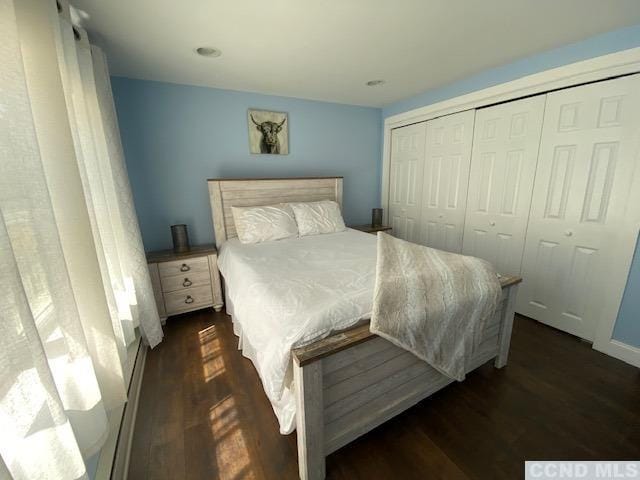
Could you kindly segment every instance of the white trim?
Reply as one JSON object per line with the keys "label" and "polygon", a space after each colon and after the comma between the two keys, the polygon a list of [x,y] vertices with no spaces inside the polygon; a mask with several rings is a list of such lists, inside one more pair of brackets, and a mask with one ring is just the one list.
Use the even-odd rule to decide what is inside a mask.
{"label": "white trim", "polygon": [[[384,210],[384,221],[388,222],[391,140],[392,129],[463,111],[553,90],[605,79],[617,76],[640,72],[640,46],[551,69],[443,101],[391,116],[385,119],[381,183],[381,203]],[[636,366],[640,366],[640,349],[612,339],[612,335],[617,315],[603,315],[596,332],[593,348]],[[632,258],[623,258],[617,263],[616,270],[625,273],[611,282],[608,296],[610,300],[603,310],[605,312],[618,311],[628,276]],[[631,240],[635,246],[640,219],[631,219],[629,227],[634,228],[636,236],[623,234],[619,240],[621,251],[628,251]],[[636,177],[632,191],[637,193],[640,189],[640,172],[636,172]]]}
{"label": "white trim", "polygon": [[625,362],[633,366],[640,368],[640,348],[625,344],[619,341],[613,339],[608,342],[597,345],[594,343],[593,347],[594,349]]}
{"label": "white trim", "polygon": [[596,327],[593,348],[614,357],[640,368],[640,348],[625,344],[618,340],[613,339],[613,333],[626,287],[640,231],[640,210],[635,206],[640,205],[640,140],[638,140],[636,147],[635,169],[627,204],[630,208],[623,214],[624,224],[617,238],[611,240],[615,251],[622,252],[631,252],[626,256],[617,256],[609,267],[609,271],[615,274],[611,276],[608,286],[609,292],[606,297],[607,301],[602,307],[604,312],[615,312],[615,315],[604,315]]}

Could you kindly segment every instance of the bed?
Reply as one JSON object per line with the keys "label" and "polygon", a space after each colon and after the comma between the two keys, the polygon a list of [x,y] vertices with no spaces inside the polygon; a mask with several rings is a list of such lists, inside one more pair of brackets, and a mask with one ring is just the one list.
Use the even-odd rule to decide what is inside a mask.
{"label": "bed", "polygon": [[[239,346],[256,367],[280,425],[280,433],[289,433],[295,428],[297,435],[300,478],[305,479],[324,479],[326,456],[440,389],[453,381],[406,351],[371,333],[369,327],[375,271],[376,236],[349,229],[342,232],[247,245],[238,242],[231,212],[231,206],[253,206],[289,202],[333,200],[342,206],[342,177],[316,177],[311,178],[252,179],[211,179],[208,183],[216,240],[219,251],[219,267],[224,279],[227,311],[233,318],[234,331],[239,338]],[[498,369],[506,365],[512,328],[514,303],[519,277],[504,276],[500,279],[503,289],[499,307],[484,331],[481,343],[467,367],[469,372],[493,358]]]}

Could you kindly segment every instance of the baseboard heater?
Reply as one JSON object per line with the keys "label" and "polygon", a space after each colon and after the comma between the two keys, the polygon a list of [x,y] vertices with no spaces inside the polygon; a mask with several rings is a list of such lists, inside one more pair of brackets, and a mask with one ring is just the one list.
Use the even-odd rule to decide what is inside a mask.
{"label": "baseboard heater", "polygon": [[127,394],[127,403],[118,409],[113,411],[109,419],[110,434],[101,451],[95,476],[95,480],[123,480],[127,479],[131,448],[137,411],[148,347],[138,338],[137,347],[130,352],[132,359],[130,370],[130,379]]}

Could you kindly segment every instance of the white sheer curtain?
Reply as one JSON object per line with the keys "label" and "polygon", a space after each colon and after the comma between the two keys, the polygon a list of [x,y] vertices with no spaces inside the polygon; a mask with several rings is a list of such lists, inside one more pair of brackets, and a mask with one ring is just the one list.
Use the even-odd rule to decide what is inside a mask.
{"label": "white sheer curtain", "polygon": [[108,434],[108,414],[126,401],[126,346],[135,340],[138,329],[151,346],[158,345],[162,337],[121,148],[105,59],[101,52],[88,44],[86,33],[71,26],[67,3],[53,0],[0,0],[0,205],[0,370],[0,479],[73,479],[86,477],[84,460],[99,450]]}
{"label": "white sheer curtain", "polygon": [[114,324],[127,345],[134,339],[134,328],[142,324],[142,330],[151,346],[159,343],[163,337],[159,323],[129,182],[126,172],[105,56],[98,48],[89,44],[86,32],[80,28],[72,26],[63,6],[56,35],[56,42],[65,94],[69,112],[70,122],[75,128],[74,143],[95,241],[101,251],[98,257]]}
{"label": "white sheer curtain", "polygon": [[104,135],[107,163],[111,169],[116,195],[114,203],[120,209],[120,220],[123,227],[124,237],[121,244],[126,261],[125,268],[125,283],[127,287],[135,325],[139,324],[143,326],[143,330],[149,343],[156,346],[162,339],[162,330],[160,324],[138,221],[135,210],[131,188],[126,168],[116,114],[106,56],[97,46],[91,46],[96,93],[96,99],[102,122],[102,127],[99,131]]}

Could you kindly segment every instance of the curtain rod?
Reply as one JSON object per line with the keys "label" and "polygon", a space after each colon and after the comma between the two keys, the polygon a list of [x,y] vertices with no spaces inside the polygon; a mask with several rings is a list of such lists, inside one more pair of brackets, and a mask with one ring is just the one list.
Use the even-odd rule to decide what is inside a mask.
{"label": "curtain rod", "polygon": [[[80,33],[75,26],[72,25],[72,28],[75,40],[77,41],[81,40],[82,37]],[[56,5],[58,13],[62,13],[63,9],[61,4],[59,0],[56,0]]]}

